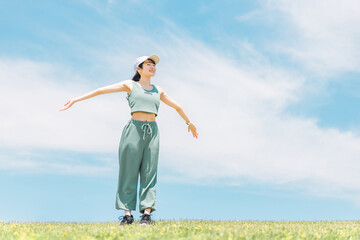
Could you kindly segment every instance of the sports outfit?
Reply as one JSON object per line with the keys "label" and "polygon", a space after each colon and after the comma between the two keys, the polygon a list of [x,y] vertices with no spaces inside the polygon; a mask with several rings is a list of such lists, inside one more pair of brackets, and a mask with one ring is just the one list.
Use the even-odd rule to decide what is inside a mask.
{"label": "sports outfit", "polygon": [[[123,130],[119,146],[119,173],[116,197],[116,209],[131,210],[136,210],[136,201],[138,177],[140,173],[139,206],[139,210],[142,214],[146,208],[151,208],[152,212],[156,210],[156,195],[157,169],[159,153],[159,131],[156,121],[142,121],[130,119]],[[140,84],[132,80],[132,89],[127,98],[131,111],[131,115],[135,112],[144,112],[153,113],[157,116],[160,103],[160,94],[154,84],[152,90],[146,90],[142,88]]]}

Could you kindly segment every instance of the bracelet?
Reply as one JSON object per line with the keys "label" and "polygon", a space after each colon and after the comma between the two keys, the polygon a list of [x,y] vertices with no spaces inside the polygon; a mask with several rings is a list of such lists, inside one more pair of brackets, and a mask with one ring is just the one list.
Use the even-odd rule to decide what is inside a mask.
{"label": "bracelet", "polygon": [[185,123],[188,125],[190,124],[190,121]]}

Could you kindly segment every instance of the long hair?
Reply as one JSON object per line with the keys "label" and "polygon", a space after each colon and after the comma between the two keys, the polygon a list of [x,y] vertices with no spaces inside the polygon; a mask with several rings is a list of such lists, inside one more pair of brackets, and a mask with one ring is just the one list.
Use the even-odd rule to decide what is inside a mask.
{"label": "long hair", "polygon": [[[141,76],[137,70],[135,74],[132,79],[132,80],[137,81],[139,81],[141,77]],[[142,70],[143,66],[143,62],[144,63],[143,61],[140,65],[139,63],[139,66]],[[149,60],[154,64],[156,63],[151,59],[147,59]]]}

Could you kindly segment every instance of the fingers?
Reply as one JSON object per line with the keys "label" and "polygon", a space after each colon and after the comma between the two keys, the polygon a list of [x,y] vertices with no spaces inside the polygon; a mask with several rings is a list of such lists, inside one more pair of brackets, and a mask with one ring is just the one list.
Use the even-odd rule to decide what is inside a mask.
{"label": "fingers", "polygon": [[71,105],[71,100],[69,100],[64,106],[63,108],[58,111],[62,111],[68,109],[72,104]]}
{"label": "fingers", "polygon": [[196,129],[193,125],[193,127],[189,127],[192,125],[189,125],[188,128],[188,132],[190,132],[190,130],[191,130],[193,137],[198,138],[198,134]]}
{"label": "fingers", "polygon": [[68,104],[65,104],[63,108],[59,110],[61,111],[65,110],[69,108],[69,106],[65,106]]}
{"label": "fingers", "polygon": [[197,131],[192,129],[192,131],[193,137],[194,137],[198,138],[198,134]]}
{"label": "fingers", "polygon": [[68,109],[70,107],[63,107],[63,108],[58,111],[62,111]]}

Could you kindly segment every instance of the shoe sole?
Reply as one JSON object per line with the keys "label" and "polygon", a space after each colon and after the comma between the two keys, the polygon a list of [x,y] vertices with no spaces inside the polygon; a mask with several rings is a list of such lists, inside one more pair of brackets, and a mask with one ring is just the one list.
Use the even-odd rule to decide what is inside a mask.
{"label": "shoe sole", "polygon": [[119,224],[119,226],[134,225],[133,224],[135,223],[133,222],[129,224],[122,224],[124,225]]}

